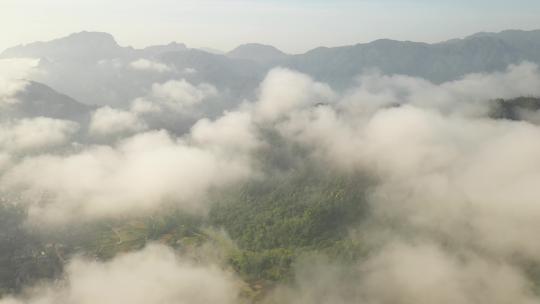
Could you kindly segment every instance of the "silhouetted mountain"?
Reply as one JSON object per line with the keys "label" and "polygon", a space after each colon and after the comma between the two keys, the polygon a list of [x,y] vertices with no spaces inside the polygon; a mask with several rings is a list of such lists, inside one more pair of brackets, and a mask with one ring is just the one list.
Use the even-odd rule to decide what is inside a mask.
{"label": "silhouetted mountain", "polygon": [[186,45],[182,43],[172,42],[166,45],[150,46],[143,49],[136,51],[142,56],[146,56],[151,57],[159,55],[164,53],[171,52],[182,51],[187,49]]}
{"label": "silhouetted mountain", "polygon": [[222,50],[206,47],[202,47],[197,49],[213,54],[215,54],[222,55],[226,53],[227,52],[222,51]]}
{"label": "silhouetted mountain", "polygon": [[79,60],[90,60],[95,61],[120,57],[125,56],[134,50],[129,47],[120,47],[111,34],[106,33],[96,32],[88,32],[84,31],[79,33],[75,33],[65,37],[46,42],[36,42],[7,49],[0,56],[4,58],[11,57],[23,57],[46,58],[52,61]]}
{"label": "silhouetted mountain", "polygon": [[192,75],[185,76],[195,83],[203,82],[207,82],[212,84],[223,90],[230,90],[243,96],[249,93],[260,83],[269,67],[256,65],[252,61],[240,59],[233,59],[223,55],[212,54],[196,49],[189,49],[183,52],[164,53],[160,59],[165,63],[174,67],[178,70],[189,68],[197,71]]}
{"label": "silhouetted mountain", "polygon": [[[540,31],[523,31],[514,30],[497,33],[480,33],[461,39],[456,39],[433,44],[383,39],[363,44],[331,48],[319,47],[304,54],[288,55],[271,46],[256,44],[243,45],[224,55],[189,48],[179,43],[150,47],[140,50],[119,46],[110,34],[83,32],[47,42],[38,42],[12,48],[3,52],[0,57],[30,57],[45,58],[39,68],[46,72],[36,74],[32,80],[44,83],[69,95],[86,104],[107,104],[117,106],[125,106],[135,98],[144,95],[154,83],[183,78],[195,84],[205,82],[215,85],[227,99],[226,104],[238,102],[253,95],[259,82],[270,69],[277,66],[288,67],[310,75],[317,80],[326,82],[339,89],[352,85],[358,75],[366,71],[376,69],[385,74],[401,74],[424,78],[436,83],[454,80],[471,73],[501,71],[509,65],[529,61],[540,64]],[[127,71],[134,60],[147,59],[158,64],[172,65],[175,69],[142,69],[137,73]]]}
{"label": "silhouetted mountain", "polygon": [[272,46],[260,44],[252,43],[242,45],[227,53],[226,55],[231,58],[238,59],[250,60],[262,64],[275,64],[285,59],[288,55]]}
{"label": "silhouetted mountain", "polygon": [[88,120],[90,113],[96,108],[91,106],[85,105],[78,102],[69,96],[62,94],[43,84],[32,81],[21,91],[14,96],[19,101],[1,110],[0,118],[6,118],[11,119],[15,118],[46,117],[71,120],[80,122]]}
{"label": "silhouetted mountain", "polygon": [[437,83],[453,80],[470,73],[481,72],[491,72],[504,69],[510,64],[515,64],[525,61],[540,63],[540,31],[507,31],[499,33],[488,33],[478,34],[462,39],[456,39],[440,43],[432,44],[405,41],[379,40],[365,44],[333,48],[319,48],[300,55],[291,56],[284,65],[309,74],[318,79],[341,87],[349,85],[356,75],[366,70],[375,68],[386,74],[402,74],[424,78]]}
{"label": "silhouetted mountain", "polygon": [[39,69],[46,73],[36,73],[32,80],[46,84],[60,91],[65,93],[86,104],[106,104],[120,106],[125,105],[135,98],[141,96],[152,83],[163,81],[171,77],[150,70],[145,73],[134,73],[130,68],[130,63],[142,58],[153,59],[163,53],[186,49],[184,44],[172,43],[168,45],[150,47],[140,50],[136,50],[130,47],[120,47],[110,34],[95,32],[82,32],[47,42],[37,42],[8,49],[1,54],[0,58],[23,57],[40,58]]}

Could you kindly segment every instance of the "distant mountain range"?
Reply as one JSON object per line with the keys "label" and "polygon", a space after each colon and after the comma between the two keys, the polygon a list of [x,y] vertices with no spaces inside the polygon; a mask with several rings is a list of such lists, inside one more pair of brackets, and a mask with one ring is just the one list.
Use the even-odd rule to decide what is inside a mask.
{"label": "distant mountain range", "polygon": [[[367,70],[377,69],[386,74],[403,74],[423,78],[438,83],[457,79],[469,73],[499,71],[512,64],[528,61],[540,64],[540,30],[530,31],[509,30],[498,33],[478,33],[462,39],[456,39],[434,44],[383,39],[363,44],[331,48],[321,47],[302,54],[293,55],[287,54],[272,46],[257,44],[242,45],[227,53],[221,54],[201,49],[193,49],[179,43],[137,49],[120,46],[109,33],[83,32],[47,42],[36,42],[7,49],[0,54],[0,58],[28,57],[41,58],[40,68],[46,72],[37,74],[32,80],[42,82],[87,104],[106,104],[123,107],[135,98],[145,94],[153,83],[183,78],[195,84],[205,82],[213,84],[222,92],[224,107],[252,97],[257,86],[270,69],[277,66],[288,67],[310,75],[317,80],[326,82],[338,89],[349,87],[355,80],[356,76]],[[152,69],[153,65],[143,65],[147,70],[133,71],[131,62],[142,59],[164,65],[171,68]]]}
{"label": "distant mountain range", "polygon": [[504,69],[509,65],[526,61],[540,63],[540,30],[534,31],[506,31],[499,33],[479,33],[463,39],[456,39],[440,43],[432,44],[404,41],[378,40],[370,43],[334,48],[319,48],[300,55],[292,56],[286,61],[285,65],[312,75],[318,79],[340,86],[349,84],[351,79],[361,71],[370,68],[376,68],[385,74],[402,74],[424,78],[437,83],[453,80],[470,73],[483,72],[491,72]]}

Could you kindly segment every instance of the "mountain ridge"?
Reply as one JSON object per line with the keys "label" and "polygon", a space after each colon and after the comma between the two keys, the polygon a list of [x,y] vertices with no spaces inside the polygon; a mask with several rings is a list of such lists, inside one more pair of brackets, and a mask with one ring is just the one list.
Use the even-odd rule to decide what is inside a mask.
{"label": "mountain ridge", "polygon": [[95,108],[95,106],[87,105],[81,103],[69,96],[59,92],[52,88],[44,84],[33,81],[28,81],[24,89],[14,95],[18,102],[6,108],[3,108],[0,114],[0,118],[4,117],[12,119],[17,118],[46,117],[57,119],[63,119],[77,121],[87,120],[90,114]]}
{"label": "mountain ridge", "polygon": [[[313,48],[301,53],[294,54],[290,54],[282,51],[278,48],[272,45],[255,42],[244,43],[239,45],[228,52],[219,52],[219,54],[232,54],[235,50],[247,47],[263,47],[267,49],[272,49],[286,56],[294,56],[303,55],[319,49],[337,49],[351,47],[356,47],[364,45],[377,44],[383,42],[389,42],[410,43],[426,45],[443,45],[449,43],[455,43],[461,41],[484,37],[493,37],[501,39],[509,35],[537,35],[540,40],[540,29],[529,30],[509,29],[497,32],[479,32],[460,38],[454,38],[439,42],[432,43],[417,41],[386,38],[381,38],[366,42],[352,44],[348,44],[330,47],[326,46],[321,46]],[[38,41],[16,45],[5,49],[0,53],[0,57],[4,57],[8,56],[16,49],[38,46],[50,43],[54,43],[66,41],[75,41],[83,37],[93,37],[104,42],[107,42],[121,48],[142,51],[158,47],[162,47],[176,45],[184,48],[188,48],[186,44],[173,41],[166,44],[158,45],[151,45],[141,48],[134,48],[131,46],[120,46],[112,34],[106,32],[92,31],[81,31],[47,41]],[[210,53],[210,48],[197,48],[198,49]]]}
{"label": "mountain ridge", "polygon": [[[117,106],[124,106],[145,93],[154,83],[160,83],[172,79],[184,79],[193,84],[208,83],[216,86],[218,90],[227,93],[228,104],[252,98],[259,83],[273,67],[282,67],[292,69],[308,75],[318,81],[327,83],[335,89],[345,89],[355,84],[358,76],[367,71],[377,70],[386,75],[405,75],[422,78],[434,83],[440,83],[456,80],[470,73],[488,73],[502,71],[510,65],[528,61],[540,65],[540,30],[527,31],[509,30],[496,33],[477,33],[464,38],[432,43],[379,39],[371,42],[337,47],[318,47],[301,54],[287,54],[272,46],[254,43],[242,45],[224,54],[217,54],[175,42],[159,46],[150,46],[142,49],[120,46],[110,34],[95,32],[81,32],[47,42],[32,43],[8,49],[0,54],[0,58],[29,57],[45,58],[41,67],[48,76],[37,76],[33,80],[44,83],[87,104],[103,104]],[[121,78],[119,72],[130,67],[131,63],[140,59],[145,59],[148,67],[164,64],[159,71],[149,68],[136,74],[123,73]]]}

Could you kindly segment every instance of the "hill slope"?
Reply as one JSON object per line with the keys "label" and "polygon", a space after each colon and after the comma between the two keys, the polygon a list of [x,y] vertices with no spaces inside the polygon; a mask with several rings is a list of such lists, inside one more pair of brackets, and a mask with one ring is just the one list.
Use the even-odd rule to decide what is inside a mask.
{"label": "hill slope", "polygon": [[17,102],[2,109],[0,113],[0,119],[28,118],[41,116],[50,118],[71,120],[75,121],[79,121],[87,119],[94,107],[83,104],[66,95],[62,94],[47,86],[38,82],[30,81],[23,90],[19,92],[14,96]]}

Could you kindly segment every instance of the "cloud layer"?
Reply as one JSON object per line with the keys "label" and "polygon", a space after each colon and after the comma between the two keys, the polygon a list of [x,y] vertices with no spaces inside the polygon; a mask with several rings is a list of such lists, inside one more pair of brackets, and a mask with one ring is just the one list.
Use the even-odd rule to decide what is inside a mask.
{"label": "cloud layer", "polygon": [[144,121],[140,120],[136,113],[112,108],[110,107],[101,107],[93,113],[89,127],[89,131],[92,135],[101,136],[135,133],[142,131],[148,128]]}
{"label": "cloud layer", "polygon": [[[164,131],[154,131],[137,135],[120,142],[115,146],[96,146],[85,148],[81,151],[70,155],[43,155],[25,159],[8,171],[1,180],[2,188],[7,191],[17,189],[30,201],[38,201],[39,203],[30,207],[30,216],[40,221],[59,222],[73,220],[82,216],[92,218],[114,215],[130,214],[140,214],[164,205],[176,205],[188,211],[197,212],[203,211],[204,207],[200,203],[209,189],[237,182],[248,177],[250,173],[249,162],[241,155],[231,156],[212,150],[186,144],[182,139],[175,138]],[[51,199],[39,202],[44,193]]]}
{"label": "cloud layer", "polygon": [[[207,193],[255,178],[265,178],[256,157],[260,148],[274,149],[263,131],[271,131],[304,148],[310,161],[345,174],[367,174],[378,182],[369,196],[370,216],[360,228],[364,232],[350,237],[377,244],[366,260],[346,267],[337,262],[318,262],[299,265],[295,285],[278,287],[268,298],[280,303],[525,303],[538,303],[521,262],[540,263],[540,246],[536,240],[540,225],[540,142],[540,127],[531,121],[494,120],[488,114],[494,98],[540,95],[540,74],[537,66],[524,62],[499,73],[470,75],[458,80],[437,85],[424,80],[405,76],[386,76],[375,72],[361,75],[356,86],[341,93],[301,73],[281,68],[271,71],[262,83],[255,98],[225,112],[217,118],[201,118],[184,134],[152,127],[146,120],[151,112],[154,120],[172,112],[188,115],[210,99],[219,99],[221,93],[211,84],[193,84],[184,79],[156,82],[146,96],[136,99],[130,109],[100,108],[94,112],[86,129],[72,122],[41,118],[2,122],[0,131],[0,191],[18,194],[29,207],[29,221],[50,224],[141,214],[171,205],[188,212],[205,212]],[[233,303],[237,292],[227,275],[217,269],[183,264],[167,248],[151,247],[143,251],[126,255],[104,264],[76,259],[67,269],[66,288],[47,287],[29,298],[29,303],[145,302]],[[70,140],[77,130],[87,133],[76,146]],[[216,289],[215,294],[201,290],[202,281]],[[63,145],[64,149],[42,151],[38,150]],[[99,293],[114,286],[109,297]],[[538,116],[537,112],[525,110],[525,115]],[[17,299],[5,299],[5,303],[19,303]],[[21,158],[22,151],[31,153]]]}
{"label": "cloud layer", "polygon": [[67,144],[70,138],[78,131],[79,127],[77,123],[71,121],[54,119],[43,117],[38,118],[17,120],[17,121],[0,124],[0,147],[3,151],[16,152],[28,152],[52,147]]}
{"label": "cloud layer", "polygon": [[26,296],[18,298],[7,298],[0,300],[0,304],[62,304],[66,303],[81,304],[99,303],[108,304],[126,303],[143,304],[178,303],[209,304],[215,303],[226,304],[237,303],[237,291],[234,277],[216,266],[199,265],[188,259],[179,257],[168,247],[157,245],[151,245],[140,251],[119,256],[109,262],[99,262],[78,258],[71,261],[67,267],[64,278],[60,284],[52,285],[45,285],[28,292]]}
{"label": "cloud layer", "polygon": [[38,62],[38,60],[21,58],[19,59],[0,59],[0,110],[4,106],[17,102],[14,96],[16,93],[24,89],[27,83],[26,78],[32,73]]}

